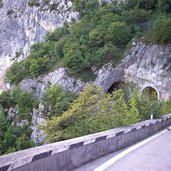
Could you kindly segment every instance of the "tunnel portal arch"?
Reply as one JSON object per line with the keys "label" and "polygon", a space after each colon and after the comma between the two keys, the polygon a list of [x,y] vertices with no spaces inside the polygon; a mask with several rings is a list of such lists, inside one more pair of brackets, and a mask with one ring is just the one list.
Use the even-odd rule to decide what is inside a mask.
{"label": "tunnel portal arch", "polygon": [[159,92],[158,91],[155,87],[151,86],[148,86],[144,87],[141,91],[142,94],[145,93],[150,97],[154,96],[153,97],[155,98],[156,96],[156,99],[160,100]]}
{"label": "tunnel portal arch", "polygon": [[107,93],[112,93],[112,92],[117,90],[122,89],[125,84],[125,83],[121,81],[116,81],[118,82],[115,82],[111,85],[107,91]]}

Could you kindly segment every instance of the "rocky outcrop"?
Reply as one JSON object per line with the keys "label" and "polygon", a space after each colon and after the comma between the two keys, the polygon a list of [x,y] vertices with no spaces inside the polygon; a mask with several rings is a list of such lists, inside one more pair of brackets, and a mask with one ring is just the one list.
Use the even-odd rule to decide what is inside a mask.
{"label": "rocky outcrop", "polygon": [[142,43],[136,43],[134,42],[131,50],[129,50],[125,57],[122,61],[121,64],[114,68],[109,64],[105,66],[98,72],[98,76],[95,81],[94,83],[99,86],[103,87],[104,91],[108,92],[108,90],[112,85],[113,84],[117,82],[124,82],[126,83],[131,82],[137,84],[140,88],[142,92],[145,88],[150,87],[156,90],[159,99],[163,99],[168,100],[171,96],[171,86],[170,88],[171,82],[171,45],[149,45]]}
{"label": "rocky outcrop", "polygon": [[134,55],[132,54],[129,55],[130,59],[134,57],[134,59],[133,63],[126,68],[125,67],[124,74],[124,78],[125,82],[133,82],[139,85],[142,91],[143,90],[147,87],[151,87],[157,91],[158,97],[160,99],[169,99],[171,96],[171,86],[170,88],[171,82],[170,84],[171,78],[171,45],[150,45],[146,45],[142,43],[139,43],[139,47],[137,44],[133,49]]}
{"label": "rocky outcrop", "polygon": [[49,87],[55,84],[58,84],[65,89],[74,92],[79,92],[84,88],[85,84],[86,83],[79,81],[81,80],[74,78],[76,77],[69,76],[67,72],[67,69],[63,68],[60,68],[56,70],[52,72],[51,72],[46,75],[39,76],[38,78],[28,79],[21,81],[20,84],[19,84],[22,90],[31,91],[33,91],[36,98],[42,98],[44,91]]}
{"label": "rocky outcrop", "polygon": [[[114,67],[109,63],[105,65],[97,72],[97,76],[93,84],[97,86],[101,86],[106,93],[114,83],[121,82],[126,82],[124,83],[130,82],[134,83],[138,85],[142,91],[147,87],[152,87],[157,91],[159,99],[169,99],[171,96],[171,90],[170,86],[171,76],[171,45],[164,46],[160,45],[148,45],[140,42],[136,43],[134,42],[131,49],[125,54],[125,58],[122,60],[120,64]],[[75,92],[80,92],[83,88],[87,84],[67,74],[67,69],[63,68],[60,68],[46,75],[33,79],[29,79],[25,80],[20,83],[20,87],[24,90],[30,90],[28,91],[34,90],[37,97],[41,98],[44,91],[48,87],[57,83],[61,85],[65,89]]]}
{"label": "rocky outcrop", "polygon": [[43,132],[39,127],[41,126],[39,125],[45,124],[47,118],[48,112],[44,105],[40,103],[37,109],[33,109],[32,116],[31,126],[32,130],[31,139],[38,145],[40,145],[44,143],[44,140],[46,136]]}
{"label": "rocky outcrop", "polygon": [[56,28],[62,26],[65,21],[71,23],[72,21],[77,19],[78,13],[72,10],[71,6],[72,4],[70,0],[66,1],[67,0],[45,0],[47,1],[41,0],[3,0],[3,6],[0,10],[0,40],[2,40],[0,43],[0,90],[4,89],[4,75],[7,68],[11,65],[12,61],[17,60],[23,60],[29,53],[29,49],[32,44],[36,42],[40,42],[44,40],[46,33],[52,31]]}

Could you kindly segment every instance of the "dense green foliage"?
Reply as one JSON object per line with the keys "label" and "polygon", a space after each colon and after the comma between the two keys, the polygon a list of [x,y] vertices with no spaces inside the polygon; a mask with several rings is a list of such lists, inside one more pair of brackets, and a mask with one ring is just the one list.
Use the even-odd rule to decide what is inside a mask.
{"label": "dense green foliage", "polygon": [[[143,92],[143,93],[140,97],[140,98],[135,96],[137,103],[137,108],[142,119],[145,120],[149,119],[152,114],[154,117],[155,118],[159,118],[161,116],[162,110],[162,106],[161,102],[157,100],[157,98],[154,94],[149,96],[147,93]],[[166,111],[165,115],[167,113]]]}
{"label": "dense green foliage", "polygon": [[[117,64],[121,59],[127,47],[133,38],[139,38],[144,36],[151,42],[164,44],[171,43],[171,21],[169,17],[171,9],[171,0],[134,0],[122,1],[118,4],[115,0],[110,4],[103,3],[99,5],[98,0],[73,0],[74,8],[80,13],[79,20],[69,26],[65,23],[63,27],[57,29],[52,33],[48,33],[44,42],[35,44],[31,47],[29,56],[24,60],[20,62],[15,62],[6,74],[7,79],[12,83],[17,84],[25,78],[33,78],[50,71],[60,66],[64,66],[68,68],[70,73],[87,81],[94,79],[92,68],[99,68],[104,64],[110,62]],[[49,119],[43,129],[47,135],[47,142],[53,142],[71,138],[130,124],[147,119],[152,115],[157,119],[161,114],[165,114],[171,112],[171,101],[161,102],[154,98],[149,98],[145,92],[140,97],[138,91],[133,91],[132,95],[127,98],[122,90],[115,91],[111,94],[106,94],[100,89],[89,85],[78,97],[75,93],[63,90],[60,86],[56,85],[46,91],[41,101],[45,106]],[[11,91],[4,91],[0,96],[0,155],[6,153],[27,148],[34,146],[34,143],[30,139],[31,132],[30,125],[32,109],[39,103],[35,101],[30,93],[24,92],[17,88]],[[39,6],[40,4],[35,1],[29,0],[30,6]],[[17,114],[10,116],[10,109],[15,109]],[[42,1],[47,4],[49,0]]]}
{"label": "dense green foliage", "polygon": [[160,11],[163,12],[167,13],[171,11],[171,0],[158,0],[157,6]]}
{"label": "dense green foliage", "polygon": [[[58,28],[55,32],[47,34],[45,43],[38,43],[32,46],[29,57],[22,62],[16,63],[11,67],[7,73],[7,78],[13,83],[18,83],[23,79],[27,77],[36,77],[60,65],[67,66],[72,74],[83,79],[94,78],[93,76],[89,77],[89,75],[93,75],[91,70],[93,66],[94,67],[98,68],[107,62],[111,61],[115,64],[120,60],[125,50],[127,45],[135,35],[141,31],[137,28],[137,24],[148,21],[151,17],[151,13],[142,9],[138,9],[134,10],[134,7],[130,8],[126,10],[122,9],[114,2],[108,5],[104,3],[102,5],[98,4],[98,0],[85,1],[75,0],[73,3],[75,7],[80,14],[80,18],[78,22],[73,23],[70,28],[66,23],[63,28]],[[132,18],[137,15],[136,19]],[[20,74],[22,71],[22,75]]]}
{"label": "dense green foliage", "polygon": [[[97,0],[74,0],[73,4],[75,8],[80,14],[80,19],[70,27],[66,24],[61,28],[59,28],[52,33],[48,34],[44,43],[38,43],[32,46],[29,57],[21,62],[15,62],[6,74],[7,78],[13,83],[17,83],[27,77],[36,77],[44,73],[48,72],[56,67],[63,65],[69,68],[70,73],[85,80],[93,79],[94,77],[91,71],[92,67],[99,67],[107,62],[112,61],[115,65],[121,58],[127,45],[133,37],[140,37],[144,34],[148,33],[147,39],[154,42],[161,43],[171,43],[171,30],[170,32],[171,21],[167,17],[171,10],[171,0],[135,0],[121,1],[119,4],[115,1],[107,5],[106,3],[99,4]],[[167,19],[158,19],[162,13]],[[152,27],[152,23],[155,23],[153,30]]]}
{"label": "dense green foliage", "polygon": [[63,89],[58,85],[55,85],[50,88],[46,90],[44,97],[44,102],[46,106],[51,108],[50,110],[51,116],[48,117],[55,116],[57,116],[62,114],[63,112],[68,110],[69,107],[71,102],[72,102],[76,99],[78,95],[74,93],[67,91]]}
{"label": "dense green foliage", "polygon": [[70,106],[70,105],[78,96],[77,94],[67,91],[63,89],[58,85],[55,85],[47,89],[41,102],[38,101],[33,98],[32,94],[24,91],[22,91],[18,88],[15,88],[11,91],[5,91],[0,94],[0,155],[28,148],[35,146],[35,144],[30,140],[31,132],[32,132],[31,125],[32,110],[37,108],[39,103],[43,103],[45,107],[44,111],[45,109],[49,114],[50,115],[46,114],[46,117],[59,116],[64,112],[67,111]]}
{"label": "dense green foliage", "polygon": [[[165,114],[171,112],[170,101],[164,102],[159,102],[155,96],[149,96],[144,92],[140,97],[137,90],[132,89],[132,95],[127,98],[122,90],[115,91],[111,94],[106,94],[99,88],[89,85],[85,89],[79,96],[74,93],[63,90],[59,85],[55,85],[45,91],[44,97],[41,101],[45,106],[45,108],[49,110],[50,115],[46,115],[49,119],[46,124],[42,127],[47,136],[47,142],[53,142],[67,139],[89,134],[135,123],[142,120],[149,119],[151,114],[156,118],[160,117],[161,114]],[[30,123],[32,109],[36,107],[37,102],[35,101],[30,93],[24,92],[17,88],[10,92],[6,91],[0,95],[0,140],[1,138],[0,146],[0,155],[3,154],[31,147],[35,145],[30,139],[31,132]],[[12,116],[9,111],[9,110],[11,108],[16,110]]]}
{"label": "dense green foliage", "polygon": [[163,115],[167,113],[171,113],[171,98],[170,100],[162,102],[162,113]]}
{"label": "dense green foliage", "polygon": [[[100,89],[90,85],[88,85],[85,89],[80,95],[77,100],[74,101],[68,110],[61,115],[63,116],[52,117],[46,124],[43,129],[47,135],[47,142],[53,142],[90,134],[96,132],[107,130],[116,127],[124,126],[135,123],[142,120],[149,119],[152,114],[157,119],[161,114],[161,104],[156,97],[151,98],[145,93],[140,96],[138,95],[137,91],[133,91],[132,95],[127,101],[122,90],[115,91],[111,94],[106,94]],[[169,110],[165,106],[165,112]]]}
{"label": "dense green foliage", "polygon": [[155,42],[164,44],[169,43],[171,43],[171,20],[169,19],[161,19],[157,21],[154,27],[153,32],[153,38]]}
{"label": "dense green foliage", "polygon": [[[31,116],[30,112],[34,106],[34,101],[31,94],[29,93],[24,92],[17,88],[15,88],[12,92],[4,91],[0,96],[0,155],[5,154],[3,153],[8,153],[28,148],[35,146],[35,144],[30,140],[30,136],[32,131],[30,127]],[[13,116],[9,114],[10,109],[15,109],[17,114]]]}
{"label": "dense green foliage", "polygon": [[22,91],[18,88],[14,88],[12,92],[8,91],[4,91],[0,96],[0,104],[3,108],[4,109],[11,109],[9,108],[14,107],[17,111],[17,116],[15,116],[17,120],[22,120],[26,119],[26,120],[30,121],[31,117],[29,114],[34,106],[34,100],[32,96],[32,94]]}

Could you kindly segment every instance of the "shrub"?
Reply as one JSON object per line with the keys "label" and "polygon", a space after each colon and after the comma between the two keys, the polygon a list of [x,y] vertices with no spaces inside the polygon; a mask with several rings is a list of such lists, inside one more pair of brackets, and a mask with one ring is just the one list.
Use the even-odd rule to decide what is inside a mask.
{"label": "shrub", "polygon": [[143,94],[139,97],[137,97],[137,107],[140,114],[142,120],[150,119],[150,117],[152,114],[154,118],[156,118],[160,117],[161,113],[161,105],[160,101],[157,100],[155,96],[151,98],[148,94],[145,93]]}
{"label": "shrub", "polygon": [[49,42],[53,41],[57,42],[58,41],[64,36],[68,35],[69,33],[69,27],[67,23],[64,23],[64,26],[56,29],[54,32],[49,32],[46,36],[46,41],[51,41]]}
{"label": "shrub", "polygon": [[142,8],[146,10],[149,10],[157,8],[156,7],[156,3],[157,5],[158,0],[138,0],[138,8]]}
{"label": "shrub", "polygon": [[133,9],[138,8],[140,9],[151,10],[156,8],[156,5],[158,0],[128,0],[123,3],[125,4],[124,7],[126,10],[129,9]]}
{"label": "shrub", "polygon": [[14,88],[11,94],[12,99],[15,101],[15,108],[16,108],[18,112],[17,115],[17,119],[20,120],[24,120],[31,121],[31,113],[30,115],[32,108],[33,110],[35,100],[33,98],[32,93],[27,92],[23,91],[20,89],[16,87],[17,88]]}
{"label": "shrub", "polygon": [[106,38],[107,36],[107,41],[111,41],[114,45],[121,47],[122,47],[128,43],[131,39],[132,35],[131,34],[131,30],[129,26],[124,23],[118,22],[112,22],[109,27],[107,33]]}
{"label": "shrub", "polygon": [[153,36],[153,40],[158,43],[164,44],[169,43],[171,43],[171,20],[169,19],[161,19],[157,21],[155,25],[153,30],[152,31]]}
{"label": "shrub", "polygon": [[44,95],[44,99],[46,106],[50,106],[51,108],[51,116],[58,116],[62,114],[63,112],[67,111],[70,106],[71,103],[77,98],[77,94],[73,93],[63,89],[62,87],[58,85],[55,85],[53,86],[46,90],[46,91]]}
{"label": "shrub", "polygon": [[62,114],[62,116],[57,117],[53,117],[45,123],[47,124],[43,126],[43,129],[47,135],[47,142],[53,142],[58,141],[85,135],[92,133],[109,129],[120,126],[127,125],[134,123],[140,120],[140,116],[136,106],[135,100],[131,99],[128,104],[124,99],[123,93],[121,90],[117,91],[112,94],[106,94],[100,89],[90,85],[88,85],[85,89],[80,95],[72,104],[68,110]]}
{"label": "shrub", "polygon": [[15,104],[15,102],[11,96],[10,92],[8,91],[3,91],[0,95],[0,105],[3,109],[7,109],[11,107]]}
{"label": "shrub", "polygon": [[162,112],[163,116],[165,114],[171,113],[171,99],[163,102],[162,103]]}
{"label": "shrub", "polygon": [[157,6],[159,10],[163,13],[164,13],[167,12],[165,13],[170,12],[171,8],[171,0],[158,0]]}
{"label": "shrub", "polygon": [[[16,151],[16,150],[20,150],[28,148],[35,146],[35,145],[30,139],[31,132],[30,123],[31,119],[31,115],[30,113],[34,106],[34,101],[31,94],[26,92],[21,91],[19,88],[13,88],[15,89],[11,92],[7,92],[7,91],[3,92],[0,96],[0,147],[0,155]],[[7,113],[10,108],[12,108],[16,109],[17,113],[15,116],[10,116],[10,118],[8,113]],[[27,125],[17,126],[16,122],[17,123],[24,120],[28,120],[28,124]]]}
{"label": "shrub", "polygon": [[124,18],[125,19],[127,24],[136,24],[143,23],[149,21],[151,14],[150,12],[143,9],[133,9],[135,10],[128,11],[123,14]]}
{"label": "shrub", "polygon": [[98,0],[93,0],[89,1],[85,0],[73,0],[73,4],[77,12],[78,11],[80,15],[80,17],[86,16],[85,15],[97,9],[99,5],[99,4]]}
{"label": "shrub", "polygon": [[29,75],[29,73],[28,68],[25,67],[25,63],[23,62],[14,62],[12,66],[7,70],[6,74],[6,78],[8,81],[9,79],[12,84],[16,83],[14,84],[18,83]]}
{"label": "shrub", "polygon": [[43,57],[45,58],[40,58],[31,60],[30,71],[29,69],[30,74],[32,77],[36,77],[47,71],[48,71],[48,70],[50,67],[51,62],[50,62],[49,58]]}

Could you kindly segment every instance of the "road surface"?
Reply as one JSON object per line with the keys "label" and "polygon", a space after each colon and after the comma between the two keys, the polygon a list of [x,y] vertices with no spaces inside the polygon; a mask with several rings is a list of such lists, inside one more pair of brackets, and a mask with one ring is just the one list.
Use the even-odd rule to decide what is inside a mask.
{"label": "road surface", "polygon": [[86,164],[81,167],[74,170],[75,171],[171,171],[171,130],[165,130],[160,132],[138,143],[124,149],[105,156]]}

